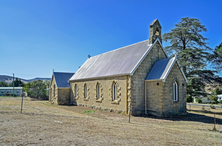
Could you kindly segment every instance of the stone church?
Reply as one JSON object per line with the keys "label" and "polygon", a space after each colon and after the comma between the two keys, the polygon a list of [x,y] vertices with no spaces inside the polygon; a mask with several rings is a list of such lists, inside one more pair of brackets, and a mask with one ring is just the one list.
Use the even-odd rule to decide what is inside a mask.
{"label": "stone church", "polygon": [[71,104],[90,107],[105,110],[110,110],[119,112],[130,113],[133,115],[150,114],[162,117],[172,115],[180,115],[186,113],[186,92],[187,80],[177,60],[176,55],[172,58],[168,58],[162,45],[161,30],[161,26],[158,20],[156,18],[150,26],[150,36],[148,40],[143,41],[127,46],[108,52],[89,58],[86,61],[78,70],[78,71],[69,78],[64,78],[64,82],[66,82],[67,86],[66,88],[62,87],[62,88],[55,84],[57,79],[61,80],[61,76],[56,78],[55,72],[52,77],[50,91],[50,96],[49,100],[57,104]]}

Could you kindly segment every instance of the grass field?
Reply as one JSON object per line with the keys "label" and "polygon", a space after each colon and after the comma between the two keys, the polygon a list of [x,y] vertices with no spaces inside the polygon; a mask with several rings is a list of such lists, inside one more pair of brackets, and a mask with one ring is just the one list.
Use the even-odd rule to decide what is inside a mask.
{"label": "grass field", "polygon": [[[202,112],[202,107],[192,107],[186,116],[178,117],[172,117],[163,119],[154,117],[131,117],[131,123],[128,122],[128,116],[105,111],[96,110],[84,107],[72,106],[64,106],[52,105],[46,101],[37,101],[29,99],[25,99],[23,113],[20,113],[21,99],[11,98],[0,98],[0,145],[152,145],[201,145],[199,146],[208,145],[222,145],[222,109],[218,109]],[[214,114],[211,113],[216,111],[216,125],[217,131],[213,131]]]}

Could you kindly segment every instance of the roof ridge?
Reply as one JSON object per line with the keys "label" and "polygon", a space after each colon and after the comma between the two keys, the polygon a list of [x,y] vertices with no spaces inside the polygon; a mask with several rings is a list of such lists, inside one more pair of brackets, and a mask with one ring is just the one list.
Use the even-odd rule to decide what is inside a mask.
{"label": "roof ridge", "polygon": [[[106,52],[99,54],[89,58],[89,59],[100,55],[108,53],[122,49],[126,48],[127,47],[135,45],[149,40],[148,38],[147,40],[145,40],[135,43],[122,47],[116,49]],[[88,59],[87,58],[87,60],[88,60]]]}
{"label": "roof ridge", "polygon": [[56,73],[69,73],[72,74],[70,73],[74,74],[75,73],[69,72],[53,72]]}

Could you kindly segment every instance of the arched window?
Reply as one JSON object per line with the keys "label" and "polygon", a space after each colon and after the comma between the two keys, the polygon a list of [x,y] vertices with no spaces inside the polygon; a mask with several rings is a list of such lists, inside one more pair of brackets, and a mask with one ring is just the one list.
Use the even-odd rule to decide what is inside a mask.
{"label": "arched window", "polygon": [[175,81],[174,80],[173,87],[173,101],[178,101],[178,83]]}
{"label": "arched window", "polygon": [[53,92],[55,98],[56,95],[55,94],[56,93],[55,88],[55,84],[54,86],[54,90],[53,91],[54,93]]}
{"label": "arched window", "polygon": [[113,101],[117,100],[117,94],[116,83],[113,84],[113,90],[112,88],[113,92]]}
{"label": "arched window", "polygon": [[98,82],[96,89],[97,95],[97,99],[100,99],[100,84]]}
{"label": "arched window", "polygon": [[74,89],[75,92],[74,97],[77,97],[77,84],[75,84],[75,91]]}
{"label": "arched window", "polygon": [[84,98],[87,98],[87,85],[85,83],[84,90]]}

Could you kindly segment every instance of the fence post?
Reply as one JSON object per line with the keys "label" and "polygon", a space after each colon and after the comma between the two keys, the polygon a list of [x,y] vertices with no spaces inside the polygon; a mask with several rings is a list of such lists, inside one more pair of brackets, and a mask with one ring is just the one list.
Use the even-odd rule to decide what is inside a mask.
{"label": "fence post", "polygon": [[21,106],[21,112],[22,114],[23,102],[23,95],[22,93],[22,97]]}
{"label": "fence post", "polygon": [[216,131],[216,123],[215,112],[214,114],[214,126],[213,131]]}

